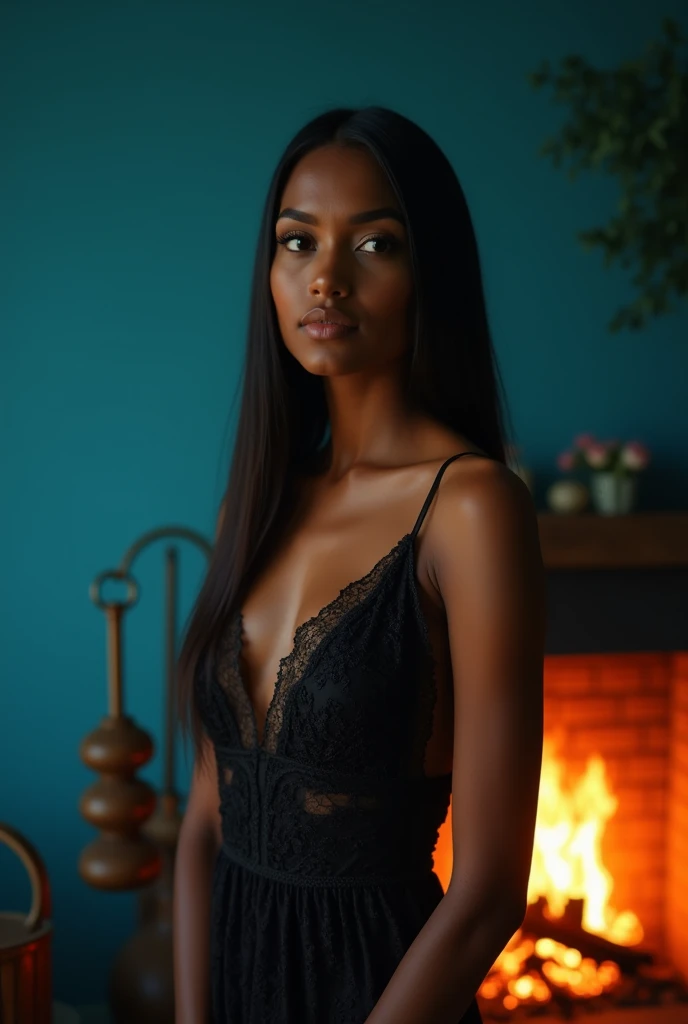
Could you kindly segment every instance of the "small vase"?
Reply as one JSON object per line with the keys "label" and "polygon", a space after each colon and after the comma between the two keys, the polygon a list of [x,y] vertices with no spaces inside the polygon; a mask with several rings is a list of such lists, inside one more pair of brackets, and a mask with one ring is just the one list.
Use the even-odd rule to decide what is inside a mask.
{"label": "small vase", "polygon": [[637,475],[620,475],[611,471],[598,471],[592,473],[590,477],[590,493],[593,506],[598,514],[605,515],[617,515],[628,514],[634,508],[637,496]]}
{"label": "small vase", "polygon": [[549,508],[554,512],[560,514],[576,514],[582,512],[588,504],[589,496],[588,488],[578,480],[562,479],[554,482],[546,491],[546,501]]}

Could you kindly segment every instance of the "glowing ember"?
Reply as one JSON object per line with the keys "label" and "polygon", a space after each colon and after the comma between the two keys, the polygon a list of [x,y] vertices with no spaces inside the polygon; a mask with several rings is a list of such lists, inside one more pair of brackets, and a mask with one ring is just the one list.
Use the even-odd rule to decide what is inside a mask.
{"label": "glowing ember", "polygon": [[[619,913],[608,904],[614,881],[602,862],[601,847],[606,823],[616,811],[619,802],[609,789],[603,759],[596,755],[589,758],[585,772],[573,787],[565,787],[565,764],[556,754],[556,745],[552,737],[545,737],[533,856],[528,891],[528,904],[545,897],[547,916],[553,920],[561,918],[570,899],[583,900],[583,928],[620,945],[631,946],[641,941],[643,932],[639,919],[630,911]],[[549,1001],[555,988],[579,997],[598,995],[616,984],[620,975],[619,966],[611,961],[598,962],[583,957],[580,951],[548,938],[533,940],[518,930],[499,956],[482,985],[479,994],[486,999],[500,999],[507,1011],[523,1003],[543,1003]],[[451,809],[441,830],[435,855],[435,869],[445,890],[449,882],[452,866]],[[528,965],[534,961],[540,961],[537,968]]]}

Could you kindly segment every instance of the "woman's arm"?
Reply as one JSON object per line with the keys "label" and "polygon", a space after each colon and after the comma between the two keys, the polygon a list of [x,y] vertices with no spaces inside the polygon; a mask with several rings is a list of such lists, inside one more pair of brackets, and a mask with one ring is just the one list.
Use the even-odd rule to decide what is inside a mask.
{"label": "woman's arm", "polygon": [[214,752],[209,742],[204,767],[195,766],[190,793],[179,836],[175,862],[173,904],[173,924],[175,1015],[176,1024],[207,1024],[210,1020],[209,992],[210,988],[210,910],[213,868],[221,840],[218,788]]}
{"label": "woman's arm", "polygon": [[471,460],[445,476],[427,532],[430,574],[446,608],[454,685],[454,735],[452,825],[454,851],[453,874],[446,893],[402,959],[366,1024],[458,1024],[494,961],[524,918],[534,836],[542,752],[542,686],[545,624],[545,587],[536,516],[529,490],[517,476],[500,463]]}

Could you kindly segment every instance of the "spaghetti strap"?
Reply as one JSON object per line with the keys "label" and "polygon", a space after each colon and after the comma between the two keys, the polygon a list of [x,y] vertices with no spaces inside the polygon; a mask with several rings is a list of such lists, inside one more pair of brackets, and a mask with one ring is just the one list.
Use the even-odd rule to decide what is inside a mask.
{"label": "spaghetti strap", "polygon": [[467,455],[476,455],[481,458],[481,453],[466,451],[450,457],[444,462],[438,471],[411,533],[411,539],[415,539],[436,491],[446,467],[455,460]]}

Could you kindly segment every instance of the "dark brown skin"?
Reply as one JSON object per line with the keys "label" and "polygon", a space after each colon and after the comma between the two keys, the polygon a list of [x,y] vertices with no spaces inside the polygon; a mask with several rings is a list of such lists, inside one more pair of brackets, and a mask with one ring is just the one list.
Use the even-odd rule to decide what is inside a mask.
{"label": "dark brown skin", "polygon": [[[542,677],[545,619],[544,577],[534,505],[528,489],[514,472],[494,460],[466,457],[449,465],[416,540],[417,585],[438,665],[438,698],[426,762],[427,775],[453,772],[452,823],[455,868],[447,892],[397,967],[366,1024],[457,1024],[494,960],[523,919],[532,851],[542,749]],[[324,377],[331,420],[331,466],[325,474],[301,485],[301,512],[276,555],[244,601],[244,675],[259,723],[263,725],[281,658],[290,651],[297,626],[331,601],[346,584],[361,577],[411,529],[440,464],[453,453],[481,450],[467,438],[403,407],[400,379],[402,357],[408,345],[412,279],[404,225],[390,216],[352,225],[349,219],[366,211],[399,207],[383,172],[366,151],[330,145],[308,154],[293,171],[280,206],[308,214],[308,224],[294,214],[278,219],[276,237],[296,231],[300,239],[278,245],[271,272],[271,288],[285,345],[306,370]],[[218,795],[212,757],[209,773],[195,774],[179,847],[175,883],[175,963],[178,1024],[207,1022],[207,939],[211,860],[219,842]],[[299,324],[303,315],[315,306],[341,309],[359,325],[343,340],[311,339]]]}

